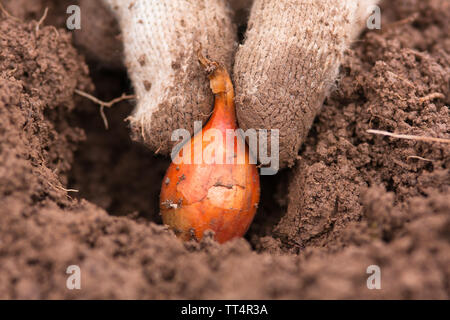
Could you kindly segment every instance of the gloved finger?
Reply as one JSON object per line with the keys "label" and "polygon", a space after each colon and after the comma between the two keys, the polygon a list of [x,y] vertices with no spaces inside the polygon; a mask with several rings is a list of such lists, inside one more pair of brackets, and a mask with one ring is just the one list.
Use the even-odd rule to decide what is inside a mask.
{"label": "gloved finger", "polygon": [[219,0],[186,1],[182,0],[104,0],[116,14],[121,28],[125,55],[125,64],[134,87],[137,98],[137,106],[129,119],[134,139],[145,142],[152,150],[165,154],[169,154],[174,143],[170,140],[173,130],[181,128],[189,130],[192,134],[195,120],[207,120],[212,107],[213,97],[210,91],[208,82],[198,62],[196,51],[198,43],[202,43],[203,51],[229,68],[231,67],[236,34],[226,2]]}
{"label": "gloved finger", "polygon": [[344,50],[349,46],[364,24],[367,8],[378,1],[374,0],[359,1],[355,0],[255,0],[251,11],[244,44],[240,46],[236,55],[234,69],[234,80],[236,88],[236,102],[239,125],[244,129],[279,129],[279,159],[281,167],[293,165],[299,150],[324,100],[334,83],[343,57]]}

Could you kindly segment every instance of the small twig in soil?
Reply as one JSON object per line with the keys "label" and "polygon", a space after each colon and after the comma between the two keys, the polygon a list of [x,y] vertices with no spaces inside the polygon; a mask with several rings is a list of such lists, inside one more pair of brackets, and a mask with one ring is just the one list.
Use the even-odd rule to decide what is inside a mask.
{"label": "small twig in soil", "polygon": [[96,104],[100,105],[100,113],[102,118],[104,122],[105,128],[108,129],[109,125],[105,114],[104,113],[104,109],[105,107],[110,108],[115,104],[125,100],[135,99],[137,97],[134,95],[126,95],[124,92],[121,97],[116,98],[108,102],[103,101],[83,91],[76,89],[75,88],[75,93],[86,98],[90,100]]}
{"label": "small twig in soil", "polygon": [[398,27],[414,22],[419,16],[419,15],[417,12],[403,19],[389,24],[384,27],[383,32],[388,31],[389,31]]}
{"label": "small twig in soil", "polygon": [[20,19],[16,17],[11,14],[6,10],[1,2],[0,3],[0,11],[3,12],[3,13],[6,17],[17,21],[21,21]]}
{"label": "small twig in soil", "polygon": [[55,26],[51,25],[50,28],[54,31],[58,38],[59,38],[60,35],[59,32]]}
{"label": "small twig in soil", "polygon": [[409,156],[408,155],[407,160],[412,159],[417,159],[429,162],[434,162],[435,160],[425,158],[418,156]]}
{"label": "small twig in soil", "polygon": [[450,143],[450,139],[421,136],[410,135],[402,134],[397,134],[385,131],[369,129],[369,130],[365,131],[368,133],[382,135],[396,138],[401,139],[413,140],[420,141],[429,142]]}
{"label": "small twig in soil", "polygon": [[47,182],[52,188],[60,190],[67,192],[74,192],[78,193],[79,191],[80,190],[72,189],[67,189],[61,186],[56,186],[51,183],[48,180]]}
{"label": "small twig in soil", "polygon": [[48,12],[48,7],[46,7],[44,11],[44,13],[40,20],[38,22],[36,26],[36,35],[40,34],[39,33],[39,30],[40,26],[45,20],[47,18]]}
{"label": "small twig in soil", "polygon": [[444,99],[445,97],[445,95],[441,93],[437,92],[433,93],[432,93],[419,99],[419,102],[422,103],[428,102],[437,99]]}
{"label": "small twig in soil", "polygon": [[100,109],[99,111],[105,126],[106,130],[110,129],[109,128],[109,124],[106,116],[104,112],[104,106],[102,105],[100,105]]}

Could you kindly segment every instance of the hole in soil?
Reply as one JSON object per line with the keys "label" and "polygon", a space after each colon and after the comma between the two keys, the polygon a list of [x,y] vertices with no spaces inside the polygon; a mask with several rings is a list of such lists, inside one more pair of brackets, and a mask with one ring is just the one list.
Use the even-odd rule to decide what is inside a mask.
{"label": "hole in soil", "polygon": [[[169,162],[161,157],[157,157],[144,146],[131,141],[128,132],[127,124],[124,120],[132,110],[132,103],[125,101],[115,105],[110,109],[105,110],[110,129],[106,130],[100,115],[98,106],[81,97],[75,111],[73,120],[75,125],[84,129],[87,139],[81,143],[75,155],[74,164],[70,174],[69,185],[80,191],[76,196],[90,201],[105,209],[111,215],[124,215],[134,213],[159,223],[158,202],[159,183],[162,179]],[[130,85],[125,73],[108,71],[92,66],[92,76],[96,89],[95,95],[100,99],[108,101],[118,96],[123,92],[131,92]]]}
{"label": "hole in soil", "polygon": [[[72,125],[82,128],[86,135],[86,140],[79,145],[69,177],[69,186],[80,191],[72,196],[85,199],[105,209],[109,214],[122,216],[137,213],[141,217],[157,223],[162,223],[159,213],[159,196],[161,184],[166,170],[170,163],[170,158],[158,156],[141,144],[132,142],[129,136],[129,130],[124,119],[132,112],[133,102],[125,101],[115,105],[110,109],[104,109],[110,128],[106,130],[99,112],[99,106],[81,97],[77,102],[77,107],[73,114]],[[248,240],[261,237],[270,234],[274,225],[278,222],[285,211],[287,196],[287,180],[289,171],[284,170],[273,176],[261,176],[261,199],[255,220],[246,236]],[[93,80],[96,87],[95,96],[104,101],[109,101],[124,92],[131,92],[129,80],[124,72],[114,72],[90,66]]]}

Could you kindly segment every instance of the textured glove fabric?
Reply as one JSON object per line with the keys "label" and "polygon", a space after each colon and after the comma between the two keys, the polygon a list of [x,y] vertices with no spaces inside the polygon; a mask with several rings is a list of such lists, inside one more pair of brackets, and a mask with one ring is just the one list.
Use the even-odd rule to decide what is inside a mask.
{"label": "textured glove fabric", "polygon": [[345,49],[349,47],[354,38],[365,24],[365,20],[368,15],[368,8],[378,1],[370,0],[255,0],[250,15],[244,44],[240,46],[235,57],[234,76],[238,121],[242,129],[279,129],[280,167],[293,165],[301,145],[309,131],[314,119],[336,79]]}
{"label": "textured glove fabric", "polygon": [[[212,108],[213,99],[207,79],[197,60],[196,49],[199,43],[203,44],[204,52],[230,69],[233,65],[233,54],[237,51],[234,63],[233,78],[236,89],[237,118],[242,129],[279,129],[280,168],[293,165],[299,150],[324,100],[334,86],[345,51],[365,25],[369,7],[376,4],[378,0],[229,0],[103,0],[118,18],[124,44],[125,63],[137,95],[137,106],[129,118],[134,138],[147,144],[152,150],[168,155],[174,143],[170,140],[173,130],[183,128],[193,133],[194,120],[207,120]],[[244,43],[236,48],[236,29],[232,22],[233,14],[229,7],[238,12],[250,12]]]}
{"label": "textured glove fabric", "polygon": [[231,21],[232,16],[224,0],[104,0],[117,17],[121,28],[124,45],[125,64],[134,87],[137,98],[137,105],[133,113],[129,118],[134,138],[143,142],[153,150],[163,154],[170,154],[173,143],[171,137],[173,130],[181,128],[189,130],[192,135],[194,121],[199,120],[206,121],[212,109],[213,99],[206,76],[198,62],[196,51],[200,42],[203,47],[203,52],[222,63],[229,69],[232,65],[233,53],[235,49],[236,31]]}

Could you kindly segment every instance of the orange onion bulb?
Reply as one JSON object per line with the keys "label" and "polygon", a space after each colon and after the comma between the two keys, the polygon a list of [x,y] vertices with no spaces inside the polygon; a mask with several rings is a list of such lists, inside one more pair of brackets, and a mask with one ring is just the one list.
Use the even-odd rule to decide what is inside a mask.
{"label": "orange onion bulb", "polygon": [[[215,96],[215,101],[212,115],[202,130],[194,135],[186,144],[190,144],[191,156],[183,156],[185,149],[178,153],[169,167],[163,180],[160,197],[160,209],[163,221],[167,225],[183,240],[195,239],[200,240],[206,230],[212,230],[217,241],[221,243],[236,237],[242,237],[248,229],[255,215],[259,201],[260,191],[259,177],[254,158],[241,135],[233,135],[234,142],[231,148],[227,144],[227,130],[237,130],[237,125],[234,101],[234,89],[228,73],[223,66],[204,57],[199,53],[199,61],[208,73],[211,89]],[[215,161],[206,161],[205,153],[212,150],[211,156]],[[214,139],[206,137],[211,128],[216,134]],[[202,161],[196,161],[199,151],[202,153]],[[217,133],[222,142],[217,144]]]}

